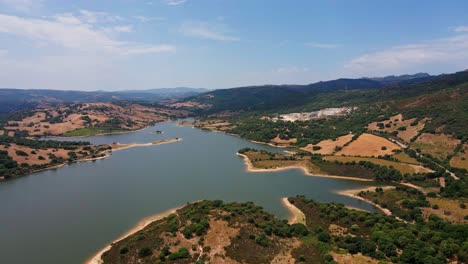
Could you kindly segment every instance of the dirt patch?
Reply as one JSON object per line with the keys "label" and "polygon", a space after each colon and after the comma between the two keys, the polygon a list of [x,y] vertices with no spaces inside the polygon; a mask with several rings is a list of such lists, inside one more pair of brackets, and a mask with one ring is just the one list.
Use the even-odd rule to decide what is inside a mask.
{"label": "dirt patch", "polygon": [[412,149],[420,149],[422,153],[431,155],[439,159],[444,160],[446,159],[448,155],[453,154],[455,147],[460,144],[460,140],[452,138],[450,135],[444,134],[438,134],[422,133],[411,146]]}
{"label": "dirt patch", "polygon": [[328,228],[331,235],[336,236],[343,236],[348,233],[348,229],[345,227],[340,226],[335,224],[330,224],[329,228]]}
{"label": "dirt patch", "polygon": [[[349,135],[341,136],[334,140],[324,140],[315,145],[310,144],[305,147],[300,149],[313,153],[318,153],[316,154],[326,155],[333,154],[336,150],[337,147],[341,148],[347,143],[351,141],[354,135],[352,134],[347,134]],[[318,150],[313,149],[314,145],[321,148]]]}
{"label": "dirt patch", "polygon": [[380,263],[380,261],[367,256],[365,256],[360,253],[352,255],[353,254],[341,254],[334,252],[330,252],[330,253],[334,259],[338,264],[376,264]]}
{"label": "dirt patch", "polygon": [[382,155],[382,156],[387,154],[390,155],[394,154],[393,150],[401,149],[397,144],[393,143],[386,139],[382,137],[377,136],[370,134],[364,133],[357,139],[346,146],[340,151],[336,153],[336,155],[355,156],[365,156],[369,157]]}
{"label": "dirt patch", "polygon": [[218,264],[227,263],[239,263],[225,256],[225,248],[231,244],[231,238],[235,237],[239,232],[239,228],[233,228],[228,226],[228,222],[221,220],[210,219],[210,228],[205,238],[205,246],[208,246],[212,249],[206,254],[210,257],[211,261],[210,263]]}
{"label": "dirt patch", "polygon": [[292,251],[297,248],[301,245],[301,243],[298,239],[294,238],[292,239],[280,239],[281,248],[281,252],[275,256],[271,262],[271,264],[292,264],[296,263],[296,259],[292,256]]}

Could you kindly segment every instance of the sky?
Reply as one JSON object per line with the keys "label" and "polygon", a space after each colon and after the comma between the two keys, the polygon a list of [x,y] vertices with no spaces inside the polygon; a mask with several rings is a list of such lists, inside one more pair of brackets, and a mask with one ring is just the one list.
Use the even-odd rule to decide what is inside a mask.
{"label": "sky", "polygon": [[0,88],[32,88],[74,90],[118,90],[181,87],[200,87],[213,89],[266,84],[304,84],[339,78],[372,77],[422,72],[433,74],[457,72],[468,68],[468,1],[435,1],[316,0],[99,0],[89,1],[59,0],[0,0]]}

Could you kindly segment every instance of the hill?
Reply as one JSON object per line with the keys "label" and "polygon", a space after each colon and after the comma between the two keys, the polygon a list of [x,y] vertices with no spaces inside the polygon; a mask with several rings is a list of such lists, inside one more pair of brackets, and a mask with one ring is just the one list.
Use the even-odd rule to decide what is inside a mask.
{"label": "hill", "polygon": [[[390,216],[347,209],[341,204],[321,204],[300,196],[285,200],[289,205],[302,215],[302,223],[280,220],[252,203],[224,203],[220,201],[202,201],[188,204],[184,207],[173,211],[165,217],[148,224],[142,229],[111,244],[97,259],[102,259],[104,263],[286,263],[401,263],[435,263],[462,262],[467,259],[466,249],[467,225],[451,224],[432,214],[427,220],[423,220],[420,213],[415,213],[418,218],[417,224],[402,221]],[[416,192],[412,192],[411,201],[422,203],[415,208],[427,206],[426,199]]]}
{"label": "hill", "polygon": [[199,93],[208,91],[207,89],[199,88],[190,88],[181,87],[177,88],[169,88],[142,90],[134,90],[107,92],[108,91],[75,91],[59,90],[37,89],[0,89],[0,114],[4,113],[8,113],[23,109],[31,109],[37,107],[55,106],[60,104],[69,103],[100,102],[136,101],[151,102],[172,98],[181,98],[194,95]]}

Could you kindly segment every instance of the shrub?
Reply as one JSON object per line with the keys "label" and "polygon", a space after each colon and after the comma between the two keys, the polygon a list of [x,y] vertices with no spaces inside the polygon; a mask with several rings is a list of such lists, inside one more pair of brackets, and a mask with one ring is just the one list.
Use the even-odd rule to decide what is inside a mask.
{"label": "shrub", "polygon": [[140,249],[138,253],[139,258],[140,257],[143,257],[150,256],[152,253],[151,249],[147,247],[144,247]]}
{"label": "shrub", "polygon": [[120,248],[119,253],[122,254],[126,254],[129,250],[127,246],[124,246]]}

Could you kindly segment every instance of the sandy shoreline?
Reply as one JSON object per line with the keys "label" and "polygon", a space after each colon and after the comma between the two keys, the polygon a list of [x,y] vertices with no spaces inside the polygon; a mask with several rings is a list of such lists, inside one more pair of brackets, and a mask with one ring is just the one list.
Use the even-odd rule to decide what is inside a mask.
{"label": "sandy shoreline", "polygon": [[301,210],[291,203],[289,202],[288,197],[283,197],[281,200],[283,205],[289,210],[290,214],[288,221],[289,224],[294,224],[298,223],[306,225],[306,219],[305,215]]}
{"label": "sandy shoreline", "polygon": [[383,190],[392,189],[396,187],[394,186],[381,186],[383,187],[377,186],[373,186],[375,187],[369,187],[365,188],[348,190],[338,191],[335,193],[342,195],[357,199],[365,202],[375,207],[387,215],[392,215],[391,211],[388,209],[384,208],[377,204],[371,201],[357,195],[362,191],[375,191],[375,188],[379,187],[383,189]]}
{"label": "sandy shoreline", "polygon": [[311,173],[303,166],[296,165],[270,169],[262,169],[254,167],[248,156],[245,155],[240,153],[235,153],[239,156],[242,157],[246,166],[246,170],[249,172],[274,172],[287,170],[294,169],[298,169],[302,170],[305,175],[310,176],[328,178],[359,181],[369,182],[373,182],[375,180],[369,179],[359,178],[343,176],[334,175],[320,174],[313,174]]}
{"label": "sandy shoreline", "polygon": [[83,263],[88,264],[102,264],[103,262],[101,258],[102,254],[107,251],[111,249],[112,244],[122,240],[130,236],[143,229],[147,226],[153,222],[164,218],[174,213],[178,210],[182,208],[187,205],[176,207],[163,212],[145,218],[139,222],[132,228],[122,235],[100,250],[93,256],[88,259]]}
{"label": "sandy shoreline", "polygon": [[116,151],[130,148],[137,147],[143,147],[159,145],[173,143],[177,142],[182,141],[182,138],[171,138],[173,139],[168,139],[162,140],[146,143],[138,143],[122,144],[116,143],[118,144],[110,144],[111,148],[112,146],[112,151]]}

